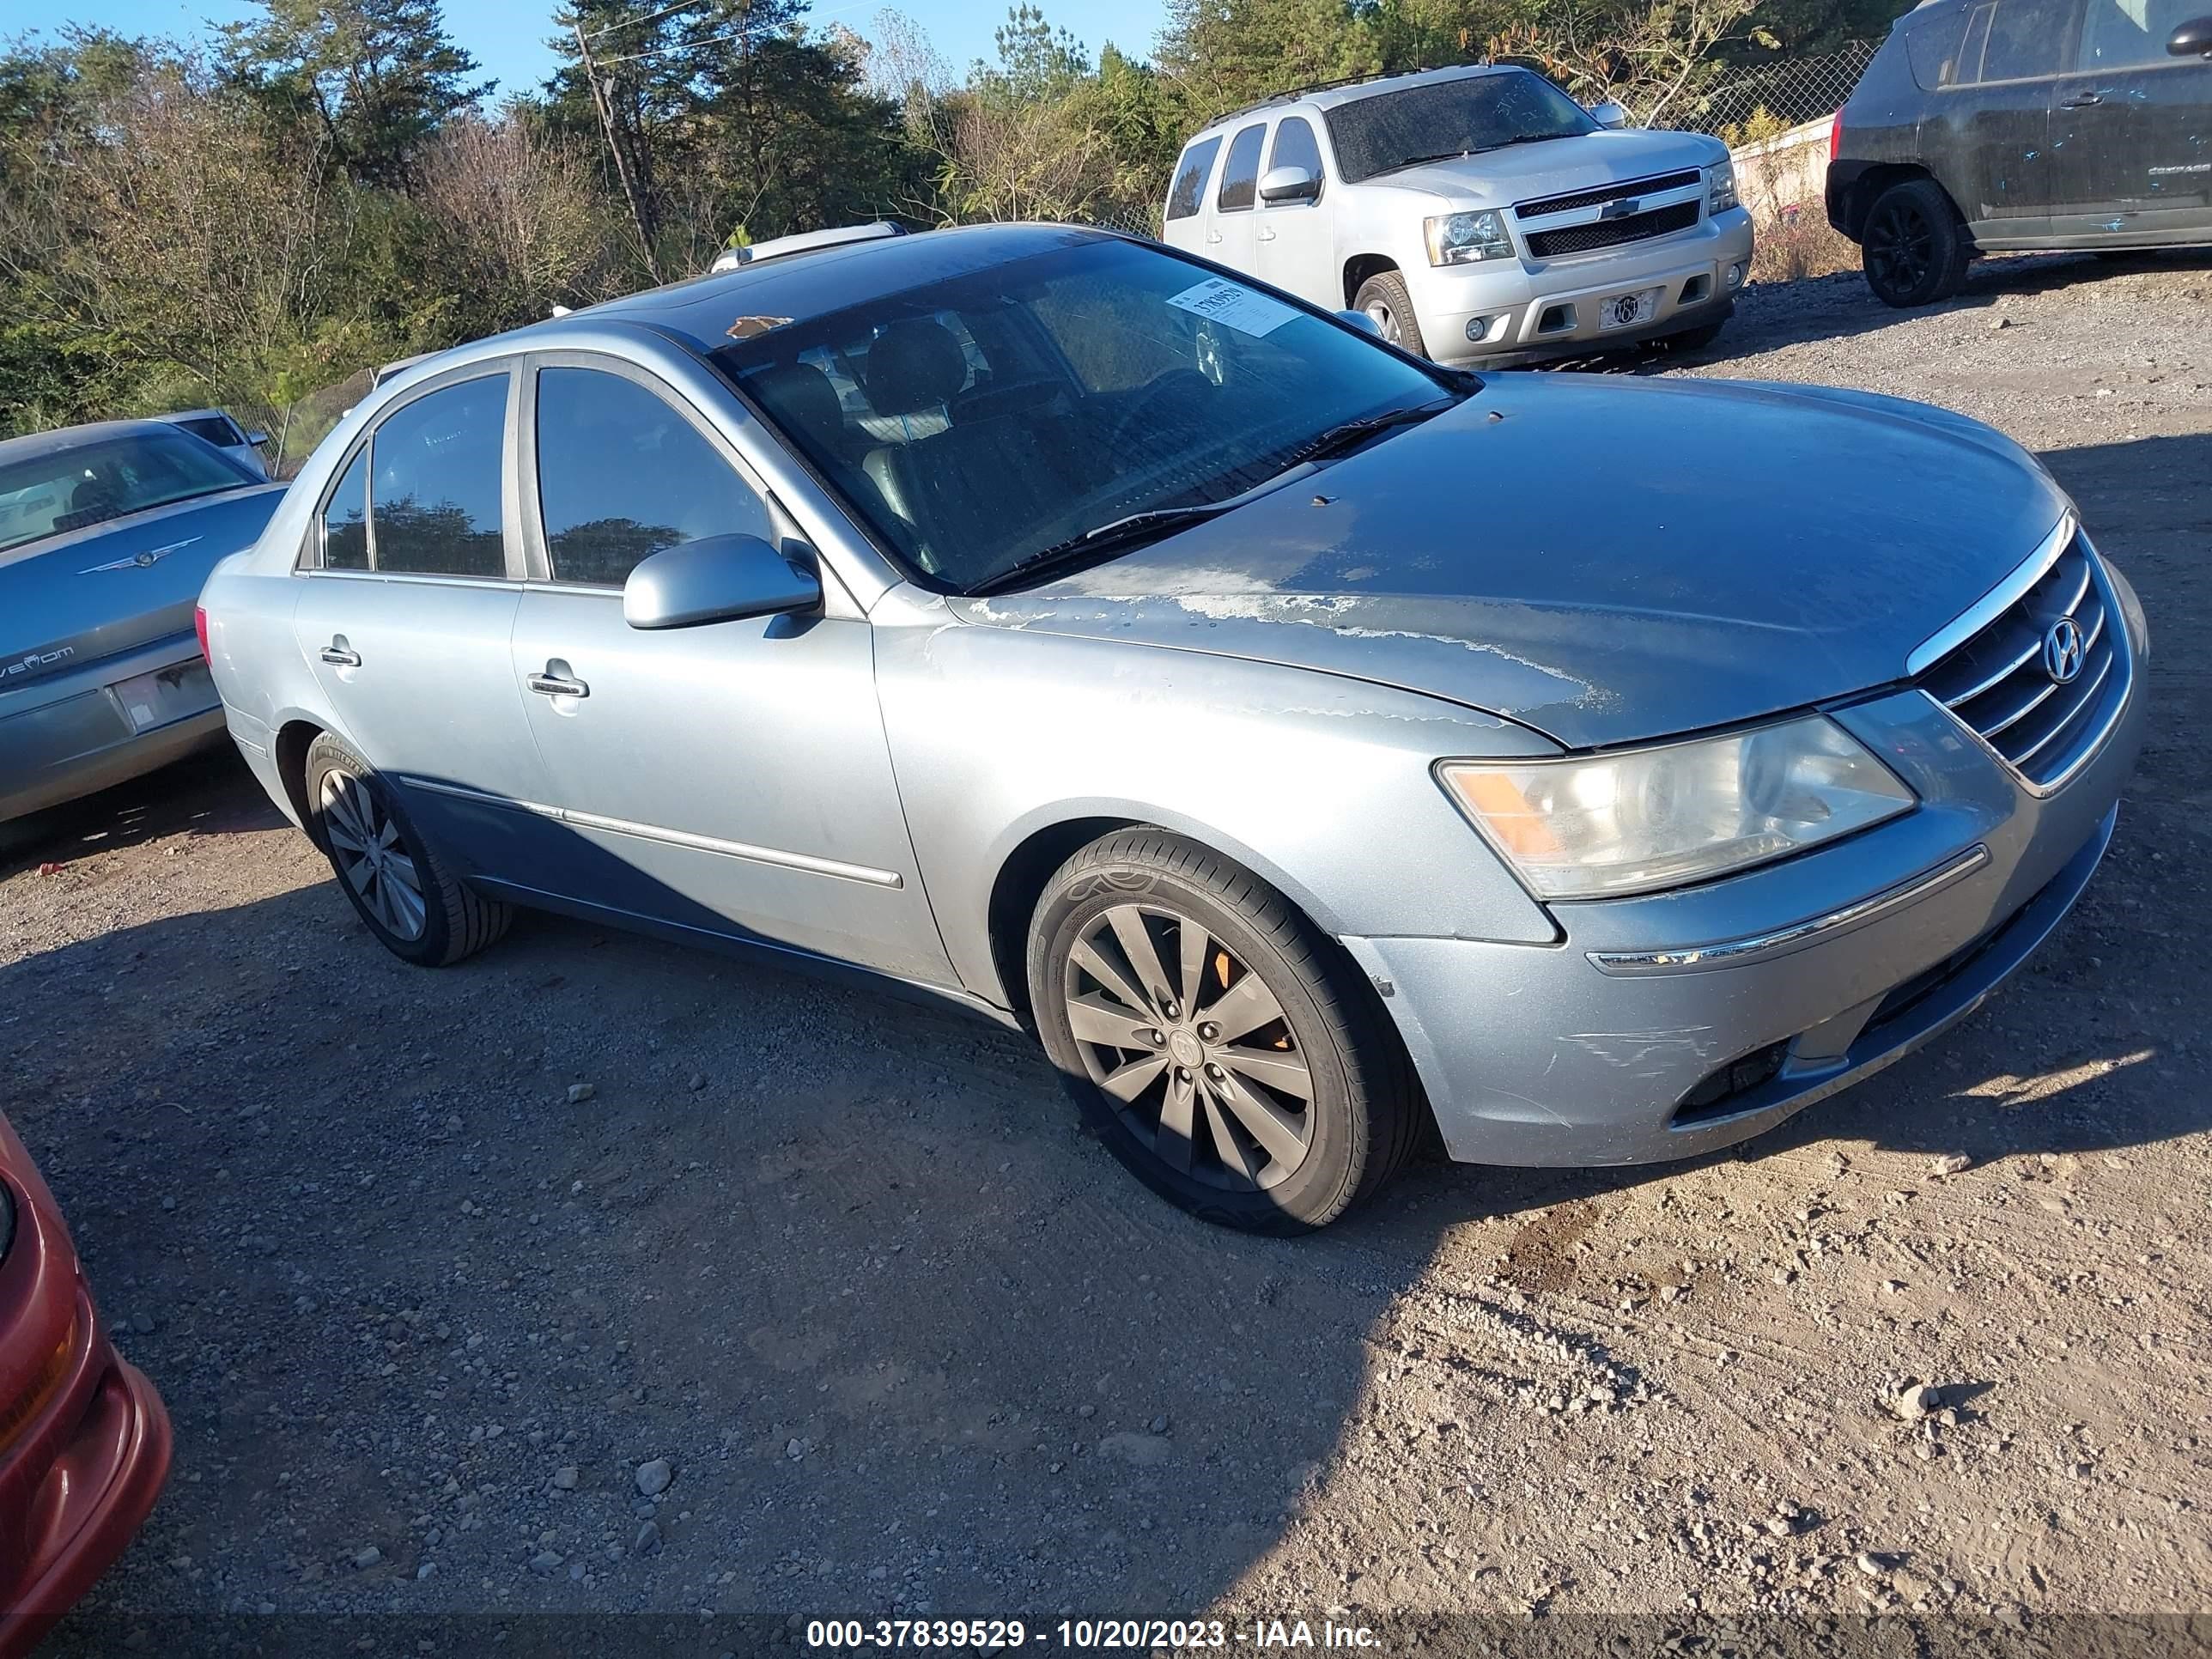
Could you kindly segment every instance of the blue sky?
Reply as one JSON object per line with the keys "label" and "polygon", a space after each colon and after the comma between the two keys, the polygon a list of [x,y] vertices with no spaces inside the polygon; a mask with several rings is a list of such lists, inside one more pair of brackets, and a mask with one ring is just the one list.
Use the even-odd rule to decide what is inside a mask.
{"label": "blue sky", "polygon": [[[447,27],[457,40],[509,90],[532,88],[550,71],[555,58],[545,45],[552,5],[514,0],[444,0]],[[109,27],[131,33],[192,36],[208,26],[251,15],[257,9],[241,0],[62,0],[46,15],[57,21]],[[1109,39],[1133,55],[1148,55],[1163,16],[1159,0],[1115,4],[1112,0],[1042,0],[1048,21],[1072,30],[1095,54]],[[1005,18],[1009,0],[912,0],[898,7],[923,26],[939,52],[961,73],[972,58],[993,55],[993,32]],[[866,34],[884,0],[813,0],[816,23],[842,22]]]}

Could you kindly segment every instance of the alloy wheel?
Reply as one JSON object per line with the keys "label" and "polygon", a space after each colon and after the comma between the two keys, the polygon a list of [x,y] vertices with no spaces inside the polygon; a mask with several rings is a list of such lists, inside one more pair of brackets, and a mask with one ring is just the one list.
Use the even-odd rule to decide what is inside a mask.
{"label": "alloy wheel", "polygon": [[1917,289],[1930,270],[1935,255],[1935,231],[1923,213],[1909,201],[1887,203],[1879,209],[1866,232],[1863,246],[1868,266],[1876,279],[1892,292],[1906,293]]}
{"label": "alloy wheel", "polygon": [[1293,1174],[1312,1150],[1315,1079],[1277,996],[1261,976],[1197,921],[1166,908],[1132,902],[1112,907],[1089,922],[1070,951],[1063,983],[1064,1010],[1087,1072],[1140,1143],[1170,1168],[1212,1187],[1249,1191],[1271,1188]]}
{"label": "alloy wheel", "polygon": [[422,937],[428,919],[420,873],[397,824],[368,781],[339,769],[325,774],[319,793],[322,827],[340,872],[379,923],[401,941],[411,942]]}
{"label": "alloy wheel", "polygon": [[1366,307],[1366,313],[1375,323],[1383,339],[1391,344],[1402,344],[1402,331],[1397,317],[1388,304],[1379,301],[1371,301]]}

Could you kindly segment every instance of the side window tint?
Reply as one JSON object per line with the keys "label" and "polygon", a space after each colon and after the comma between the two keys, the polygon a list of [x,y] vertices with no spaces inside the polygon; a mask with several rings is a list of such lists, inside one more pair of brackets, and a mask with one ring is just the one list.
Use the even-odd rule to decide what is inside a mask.
{"label": "side window tint", "polygon": [[1999,0],[1989,26],[1987,40],[1978,79],[1984,82],[2050,76],[2058,72],[2062,46],[2070,21],[2071,0]]}
{"label": "side window tint", "polygon": [[537,438],[540,505],[552,576],[561,581],[619,585],[640,561],[653,553],[704,537],[738,533],[771,537],[766,504],[713,445],[660,397],[632,380],[597,370],[556,368],[542,370],[538,377]]}
{"label": "side window tint", "polygon": [[1268,161],[1268,170],[1288,166],[1304,167],[1317,180],[1325,175],[1316,138],[1310,124],[1302,117],[1291,116],[1282,118],[1277,127]]}
{"label": "side window tint", "polygon": [[356,454],[326,504],[322,520],[321,564],[325,569],[364,570],[369,568],[367,528],[368,451],[366,445]]}
{"label": "side window tint", "polygon": [[2166,43],[2182,24],[2204,14],[2206,0],[2088,0],[2076,64],[2082,72],[2095,72],[2179,63],[2166,52]]}
{"label": "side window tint", "polygon": [[501,526],[501,458],[509,378],[503,373],[437,390],[401,406],[377,428],[372,438],[371,508],[377,570],[497,578],[506,574]]}
{"label": "side window tint", "polygon": [[1239,131],[1231,143],[1224,170],[1216,206],[1222,211],[1249,210],[1254,204],[1261,148],[1265,131],[1264,124],[1255,124]]}
{"label": "side window tint", "polygon": [[1962,11],[1950,10],[1917,20],[1910,13],[1901,28],[1912,80],[1920,89],[1931,91],[1951,85],[1961,77],[1959,64],[1961,38],[1966,18]]}
{"label": "side window tint", "polygon": [[1218,135],[1193,144],[1184,153],[1179,163],[1164,216],[1170,221],[1197,215],[1206,179],[1221,142]]}

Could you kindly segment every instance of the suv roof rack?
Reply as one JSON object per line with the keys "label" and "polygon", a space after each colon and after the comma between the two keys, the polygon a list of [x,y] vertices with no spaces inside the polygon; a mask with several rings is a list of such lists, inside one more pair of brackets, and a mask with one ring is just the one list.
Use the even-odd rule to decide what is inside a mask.
{"label": "suv roof rack", "polygon": [[1243,116],[1317,93],[1449,69],[1492,66],[1496,59],[1483,58],[1455,62],[1432,64],[1376,74],[1341,77],[1305,84],[1279,92],[1216,118],[1206,125],[1208,129],[1236,120]]}
{"label": "suv roof rack", "polygon": [[710,268],[713,272],[726,272],[769,259],[861,241],[908,234],[907,228],[892,221],[882,220],[868,223],[833,228],[775,238],[750,246],[726,248],[716,256]]}

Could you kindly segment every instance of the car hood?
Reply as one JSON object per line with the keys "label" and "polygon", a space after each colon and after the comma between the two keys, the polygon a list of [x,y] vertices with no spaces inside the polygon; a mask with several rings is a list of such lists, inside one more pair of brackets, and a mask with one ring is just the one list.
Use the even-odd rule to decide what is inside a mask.
{"label": "car hood", "polygon": [[1725,156],[1726,149],[1716,140],[1692,133],[1619,130],[1490,151],[1450,161],[1427,163],[1376,176],[1370,184],[1425,191],[1462,207],[1491,206],[1591,189],[1679,170],[1712,165]]}
{"label": "car hood", "polygon": [[1899,682],[1910,653],[1987,592],[2054,528],[2069,503],[2027,453],[1989,427],[1938,410],[1865,393],[1763,384],[1503,373],[1454,410],[1174,537],[1032,590],[954,602],[957,613],[978,623],[1206,652],[1309,667],[1427,693],[1518,720],[1574,749],[1693,732]]}
{"label": "car hood", "polygon": [[194,603],[216,562],[255,543],[285,492],[281,483],[240,487],[93,526],[0,555],[0,690],[14,689],[161,638],[191,631]]}

